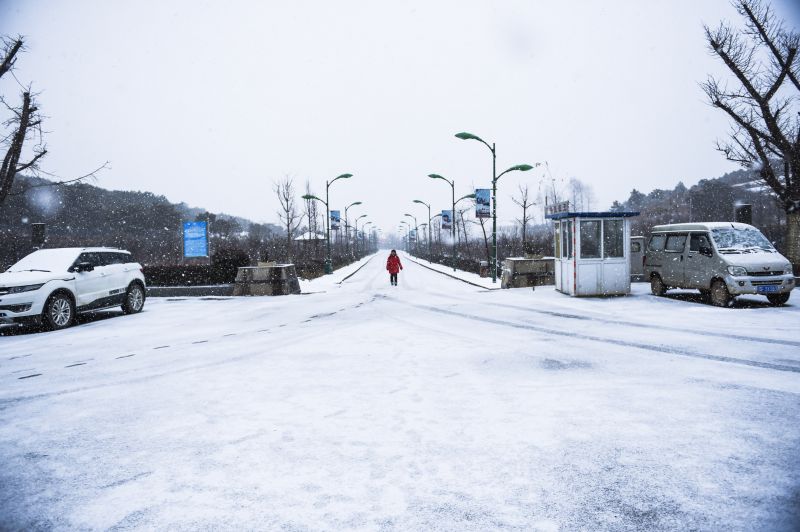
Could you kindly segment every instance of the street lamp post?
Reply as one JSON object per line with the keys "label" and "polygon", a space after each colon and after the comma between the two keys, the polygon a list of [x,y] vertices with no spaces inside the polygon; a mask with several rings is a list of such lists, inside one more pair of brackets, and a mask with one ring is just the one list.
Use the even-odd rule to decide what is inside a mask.
{"label": "street lamp post", "polygon": [[405,246],[406,250],[406,251],[410,251],[410,230],[411,228],[410,223],[405,220],[401,220],[400,224],[405,224],[406,228]]}
{"label": "street lamp post", "polygon": [[429,263],[431,259],[431,224],[432,226],[431,209],[430,204],[424,202],[420,200],[413,200],[414,203],[418,203],[426,206],[428,210],[428,256]]}
{"label": "street lamp post", "polygon": [[[438,244],[441,244],[441,227],[439,223],[438,229],[435,233],[439,232],[438,233],[437,240]],[[431,222],[437,218],[441,218],[441,213],[438,213],[431,218]]]}
{"label": "street lamp post", "polygon": [[[492,282],[496,284],[497,276],[497,254],[496,235],[497,223],[496,218],[497,182],[502,175],[512,171],[527,171],[533,169],[534,166],[523,164],[512,167],[506,170],[499,175],[496,174],[496,150],[495,143],[489,144],[478,136],[465,132],[455,134],[457,138],[464,140],[476,140],[482,143],[489,148],[492,154],[492,208],[492,264],[490,265],[492,272]],[[535,166],[539,166],[538,162]]]}
{"label": "street lamp post", "polygon": [[325,274],[331,274],[333,270],[332,268],[330,234],[330,220],[329,197],[329,188],[334,182],[340,179],[346,179],[352,177],[352,174],[342,174],[330,181],[326,181],[326,197],[324,201],[320,198],[314,195],[309,194],[301,196],[303,199],[320,201],[325,204],[326,208],[326,258],[324,268]]}
{"label": "street lamp post", "polygon": [[[424,228],[427,227],[429,227],[429,224],[425,222],[424,222],[420,224],[419,223],[419,228],[423,228],[423,236],[425,233]],[[430,248],[430,244],[429,239],[430,235],[428,234],[426,237],[428,248]]]}
{"label": "street lamp post", "polygon": [[[372,221],[367,221],[363,224],[362,229],[363,233],[364,231],[365,248],[365,252],[368,253],[371,249],[371,244],[370,240],[369,235],[366,231],[366,227],[370,225],[374,225]],[[357,234],[357,238],[358,240],[358,236]]]}
{"label": "street lamp post", "polygon": [[[453,214],[453,223],[456,224],[456,216],[455,212],[456,212],[455,206],[460,202],[463,200],[468,199],[474,199],[476,194],[472,193],[463,196],[455,201],[454,205]],[[466,230],[465,232],[465,244],[466,242]],[[455,224],[454,227],[456,227]]]}
{"label": "street lamp post", "polygon": [[345,207],[345,223],[346,235],[345,239],[346,243],[346,253],[350,254],[349,253],[349,234],[348,215],[348,211],[351,207],[363,204],[360,201],[356,201]]}
{"label": "street lamp post", "polygon": [[455,192],[454,181],[455,180],[451,181],[438,174],[429,174],[428,177],[434,179],[440,179],[446,182],[451,186],[452,198],[451,224],[452,242],[452,263],[453,271],[457,270],[456,269],[456,250],[455,227],[453,221],[455,210]]}
{"label": "street lamp post", "polygon": [[414,251],[418,254],[419,243],[418,240],[419,239],[418,228],[417,219],[411,214],[407,213],[403,215],[411,218],[414,220],[415,242]]}
{"label": "street lamp post", "polygon": [[355,221],[355,244],[354,242],[356,257],[358,254],[358,220],[367,216],[366,214],[362,214],[362,215],[356,218]]}

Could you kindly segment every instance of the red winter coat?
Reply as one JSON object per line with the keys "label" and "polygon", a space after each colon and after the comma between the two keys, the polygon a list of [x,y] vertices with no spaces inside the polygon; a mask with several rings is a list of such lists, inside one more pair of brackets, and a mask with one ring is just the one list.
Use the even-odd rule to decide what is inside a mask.
{"label": "red winter coat", "polygon": [[395,274],[399,273],[399,271],[403,269],[399,256],[395,255],[390,255],[387,260],[386,268],[390,274]]}

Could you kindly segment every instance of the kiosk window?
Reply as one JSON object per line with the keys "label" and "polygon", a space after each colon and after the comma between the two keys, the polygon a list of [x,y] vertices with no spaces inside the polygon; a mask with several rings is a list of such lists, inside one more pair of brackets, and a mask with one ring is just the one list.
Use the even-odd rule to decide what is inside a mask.
{"label": "kiosk window", "polygon": [[580,221],[581,254],[581,258],[600,258],[601,254],[600,251],[601,239],[600,241],[601,227],[599,219],[592,221]]}
{"label": "kiosk window", "polygon": [[561,235],[560,222],[555,222],[554,227],[555,227],[554,231],[555,235],[555,244],[554,257],[561,257]]}
{"label": "kiosk window", "polygon": [[603,220],[603,246],[605,258],[622,258],[624,255],[623,243],[624,239],[624,224],[622,220]]}

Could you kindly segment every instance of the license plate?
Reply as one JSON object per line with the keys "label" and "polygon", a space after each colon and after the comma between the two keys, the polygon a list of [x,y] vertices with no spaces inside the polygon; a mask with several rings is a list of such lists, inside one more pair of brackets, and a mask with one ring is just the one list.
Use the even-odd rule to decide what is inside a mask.
{"label": "license plate", "polygon": [[779,288],[779,286],[772,286],[769,285],[765,286],[758,286],[757,288],[757,292],[760,293],[771,293],[778,292]]}

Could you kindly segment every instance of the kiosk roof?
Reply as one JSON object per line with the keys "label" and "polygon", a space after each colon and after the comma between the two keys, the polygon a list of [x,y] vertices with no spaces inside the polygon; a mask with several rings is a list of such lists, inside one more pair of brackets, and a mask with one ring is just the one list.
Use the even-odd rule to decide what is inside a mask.
{"label": "kiosk roof", "polygon": [[546,215],[545,218],[557,220],[568,218],[621,218],[638,216],[641,212],[633,211],[622,211],[618,212],[560,212]]}

